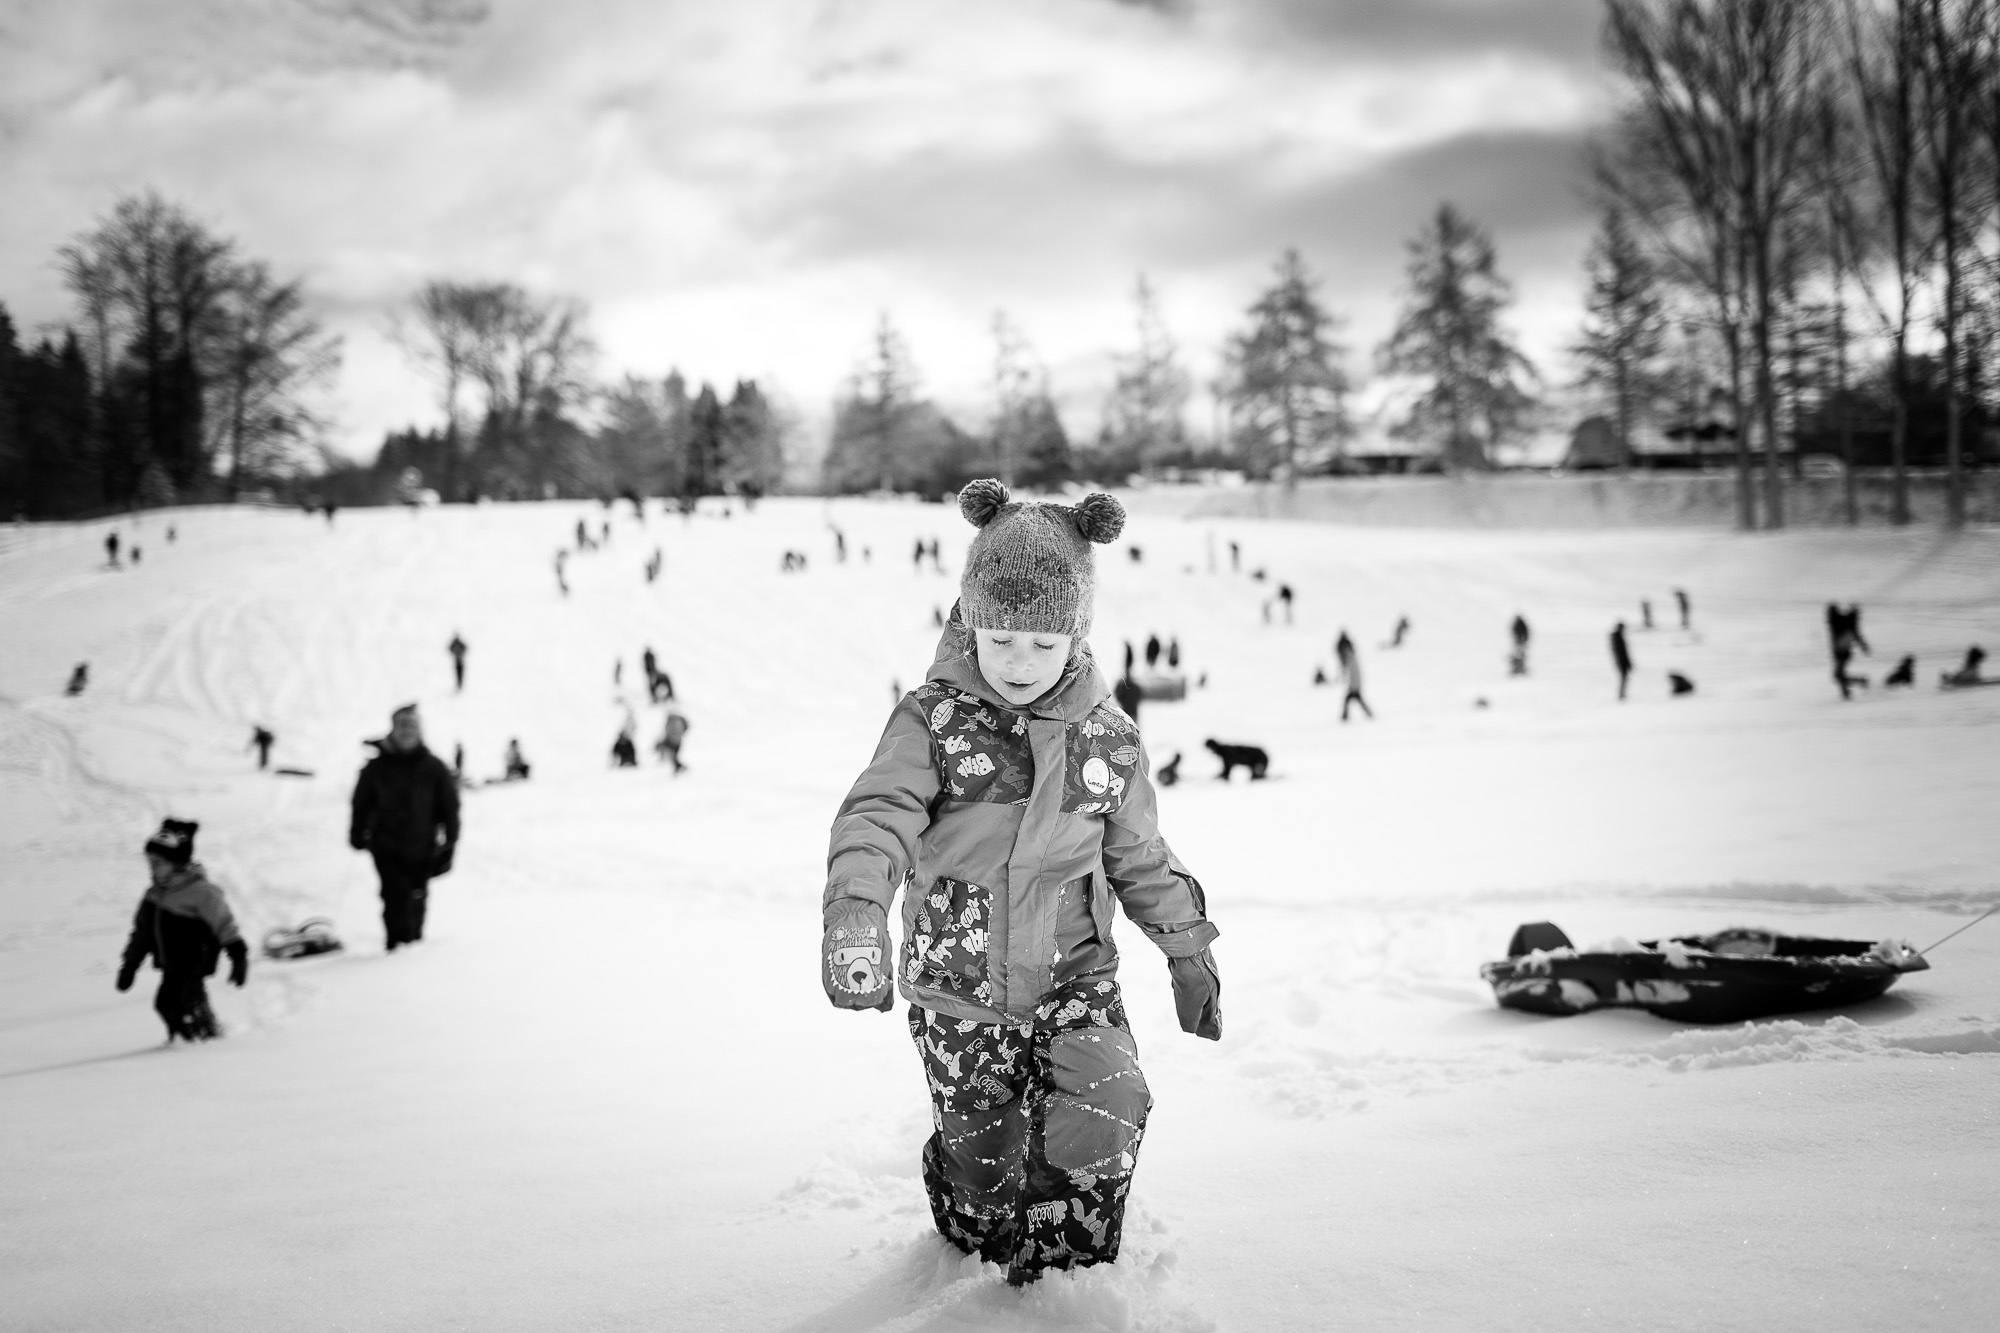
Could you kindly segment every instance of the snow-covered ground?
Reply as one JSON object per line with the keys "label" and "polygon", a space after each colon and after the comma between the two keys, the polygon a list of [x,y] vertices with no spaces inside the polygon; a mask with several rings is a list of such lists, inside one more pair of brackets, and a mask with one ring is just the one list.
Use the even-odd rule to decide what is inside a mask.
{"label": "snow-covered ground", "polygon": [[[1115,670],[1125,640],[1175,636],[1202,689],[1141,711],[1155,766],[1181,751],[1186,782],[1162,793],[1163,829],[1208,890],[1225,987],[1223,1043],[1180,1034],[1158,956],[1126,929],[1125,988],[1155,1102],[1120,1263],[1016,1291],[933,1236],[916,1172],[927,1106],[901,1017],[831,1011],[817,983],[818,901],[829,818],[902,689],[922,678],[970,528],[941,507],[797,500],[640,525],[621,505],[606,549],[572,557],[565,600],[550,559],[593,505],[341,513],[185,511],[117,524],[144,564],[102,568],[104,524],[0,531],[0,1327],[10,1329],[1129,1329],[1994,1328],[2000,1286],[2000,918],[1968,930],[1882,999],[1846,1012],[1704,1030],[1619,1011],[1551,1021],[1498,1011],[1476,973],[1521,920],[1554,919],[1581,943],[1747,924],[1928,945],[2000,899],[2000,690],[1940,693],[1934,680],[1975,639],[2000,649],[2000,532],[1505,534],[1381,531],[1140,516],[1103,559],[1096,651]],[[121,997],[111,976],[145,873],[139,845],[164,813],[200,819],[200,850],[252,936],[316,913],[335,918],[346,953],[256,966],[245,991],[214,987],[228,1040],[162,1050],[147,978]],[[369,867],[343,841],[359,743],[415,698],[433,748],[489,776],[514,736],[537,768],[532,783],[469,791],[457,871],[435,885],[427,942],[385,957]],[[624,706],[659,730],[635,678],[651,644],[691,713],[687,775],[606,766]],[[1822,606],[1860,601],[1874,677],[1915,651],[1920,688],[1841,702],[1828,676]],[[1344,626],[1361,646],[1376,721],[1339,723],[1339,690],[1309,683]],[[1265,744],[1275,780],[1218,784],[1206,737]],[[1618,705],[1604,635],[1616,617],[1633,624],[1634,698]],[[1533,674],[1506,678],[1506,624],[1518,610],[1533,623]],[[259,775],[245,747],[255,722],[279,733],[274,761],[318,776]],[[949,577],[911,569],[912,541],[941,535]],[[471,644],[466,691],[453,694],[446,641]],[[1262,611],[1279,580],[1297,592],[1296,624]],[[1694,632],[1676,627],[1673,587],[1693,594]],[[62,697],[71,666],[89,660],[91,690]],[[1667,697],[1669,668],[1698,682],[1692,698]],[[658,543],[667,572],[647,586],[639,567]],[[1379,647],[1406,613],[1407,645]]]}

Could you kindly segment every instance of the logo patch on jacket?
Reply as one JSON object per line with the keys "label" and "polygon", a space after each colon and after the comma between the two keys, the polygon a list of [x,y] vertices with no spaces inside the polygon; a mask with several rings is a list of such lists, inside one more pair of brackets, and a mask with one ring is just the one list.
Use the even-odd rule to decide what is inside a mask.
{"label": "logo patch on jacket", "polygon": [[1120,808],[1138,767],[1140,755],[1137,727],[1120,712],[1101,704],[1082,721],[1069,728],[1067,766],[1063,810],[1080,814],[1104,814]]}

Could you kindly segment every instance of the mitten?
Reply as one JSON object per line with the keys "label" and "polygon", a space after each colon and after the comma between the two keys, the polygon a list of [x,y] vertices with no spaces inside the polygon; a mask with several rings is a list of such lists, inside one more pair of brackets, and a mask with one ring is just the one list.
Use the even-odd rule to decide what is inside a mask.
{"label": "mitten", "polygon": [[451,843],[438,848],[434,855],[431,873],[433,877],[439,877],[448,874],[453,867],[455,848]]}
{"label": "mitten", "polygon": [[129,990],[134,983],[137,969],[136,964],[126,963],[120,967],[116,980],[116,990],[121,993]]}
{"label": "mitten", "polygon": [[890,1010],[893,1002],[889,935],[885,911],[874,904],[858,899],[844,899],[828,913],[822,944],[822,983],[831,1002],[836,1008]]}
{"label": "mitten", "polygon": [[1205,948],[1190,956],[1168,959],[1169,972],[1178,1016],[1183,1031],[1211,1040],[1219,1040],[1222,1032],[1220,1010],[1220,983],[1211,949]]}
{"label": "mitten", "polygon": [[229,979],[231,984],[240,988],[246,984],[249,964],[247,945],[240,939],[230,943],[227,948],[231,964]]}

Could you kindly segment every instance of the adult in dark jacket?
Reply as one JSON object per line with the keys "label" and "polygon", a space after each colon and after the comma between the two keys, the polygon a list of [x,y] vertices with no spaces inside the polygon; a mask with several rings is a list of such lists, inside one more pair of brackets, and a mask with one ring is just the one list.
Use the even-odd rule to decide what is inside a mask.
{"label": "adult in dark jacket", "polygon": [[193,858],[196,822],[168,819],[144,846],[152,881],[136,912],[116,980],[117,991],[129,991],[141,966],[150,958],[163,974],[153,1007],[168,1028],[168,1040],[199,1041],[222,1035],[204,986],[225,951],[231,959],[230,983],[240,987],[247,981],[248,952],[225,898]]}
{"label": "adult in dark jacket", "polygon": [[460,830],[458,788],[447,765],[425,748],[415,704],[395,710],[390,734],[361,771],[352,799],[350,846],[370,853],[378,871],[387,949],[391,950],[422,940],[429,880],[450,871]]}
{"label": "adult in dark jacket", "polygon": [[1622,702],[1626,699],[1629,679],[1633,665],[1629,650],[1624,622],[1620,621],[1615,624],[1609,638],[1610,651],[1619,679],[1618,699]]}

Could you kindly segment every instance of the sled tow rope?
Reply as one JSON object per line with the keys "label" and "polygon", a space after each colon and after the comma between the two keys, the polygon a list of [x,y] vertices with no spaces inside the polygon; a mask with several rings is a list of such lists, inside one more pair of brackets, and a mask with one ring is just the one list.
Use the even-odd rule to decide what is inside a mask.
{"label": "sled tow rope", "polygon": [[1925,956],[1945,942],[2000,911],[2000,903],[1996,903],[1984,913],[1951,932],[1926,949],[1918,952]]}

